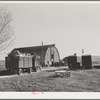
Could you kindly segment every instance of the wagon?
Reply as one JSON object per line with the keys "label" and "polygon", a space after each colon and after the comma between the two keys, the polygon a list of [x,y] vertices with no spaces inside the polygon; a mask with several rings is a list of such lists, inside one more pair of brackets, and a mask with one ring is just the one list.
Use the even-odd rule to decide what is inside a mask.
{"label": "wagon", "polygon": [[28,54],[22,54],[18,52],[20,51],[16,51],[16,53],[14,50],[14,52],[8,55],[9,56],[5,58],[5,63],[6,61],[5,66],[6,64],[6,70],[7,68],[8,72],[13,73],[17,73],[19,75],[24,72],[29,72],[27,73],[36,72],[37,71],[36,67],[41,65],[40,64],[40,62],[39,64],[40,60],[36,55],[32,54],[33,55],[26,53]]}
{"label": "wagon", "polygon": [[100,56],[87,55],[83,55],[82,58],[82,66],[86,69],[90,69],[95,67],[96,68],[100,68]]}
{"label": "wagon", "polygon": [[81,58],[75,55],[72,55],[68,56],[68,63],[69,69],[74,70],[72,69],[76,70],[74,69],[80,69],[81,68],[80,64],[81,62]]}

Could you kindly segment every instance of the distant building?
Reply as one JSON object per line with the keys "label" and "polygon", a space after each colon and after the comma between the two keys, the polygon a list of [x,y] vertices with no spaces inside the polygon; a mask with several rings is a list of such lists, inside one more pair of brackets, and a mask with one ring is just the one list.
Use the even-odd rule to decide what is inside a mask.
{"label": "distant building", "polygon": [[60,56],[58,51],[56,47],[55,48],[55,44],[50,44],[52,45],[46,45],[38,46],[30,47],[16,48],[13,50],[12,51],[12,52],[16,50],[17,50],[22,53],[33,53],[39,56],[40,56],[41,65],[47,65],[47,66],[51,65],[55,65],[56,64],[57,65],[60,61]]}

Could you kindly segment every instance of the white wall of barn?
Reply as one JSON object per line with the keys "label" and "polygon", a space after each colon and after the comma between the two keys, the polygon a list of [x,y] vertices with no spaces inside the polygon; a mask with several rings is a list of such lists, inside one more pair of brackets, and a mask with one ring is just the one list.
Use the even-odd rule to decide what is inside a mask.
{"label": "white wall of barn", "polygon": [[59,53],[56,47],[54,47],[54,62],[59,62],[60,60],[60,58]]}
{"label": "white wall of barn", "polygon": [[55,62],[59,62],[60,58],[59,56],[59,52],[57,50],[55,46],[51,46],[53,47],[48,47],[48,48],[45,55],[45,64],[48,64],[48,62],[51,63],[52,62],[51,55],[52,54],[54,54],[54,58],[53,61]]}

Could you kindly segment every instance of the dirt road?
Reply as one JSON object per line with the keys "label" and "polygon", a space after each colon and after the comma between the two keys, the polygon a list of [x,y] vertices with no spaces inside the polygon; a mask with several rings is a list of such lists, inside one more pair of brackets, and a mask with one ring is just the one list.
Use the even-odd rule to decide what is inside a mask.
{"label": "dirt road", "polygon": [[[51,70],[66,69],[69,67],[65,66],[60,66],[62,67],[46,67],[41,69],[41,71],[34,72],[31,74],[36,74],[42,71]],[[16,74],[8,75],[10,74],[6,75],[6,74],[2,72],[2,76],[1,74],[0,78],[8,78],[15,77],[19,77],[21,76]],[[28,75],[28,73],[22,73],[24,74],[20,74],[23,75]]]}

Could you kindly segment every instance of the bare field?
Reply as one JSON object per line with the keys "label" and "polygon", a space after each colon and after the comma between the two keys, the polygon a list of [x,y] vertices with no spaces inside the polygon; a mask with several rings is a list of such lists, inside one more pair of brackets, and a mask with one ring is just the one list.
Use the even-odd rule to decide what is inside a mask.
{"label": "bare field", "polygon": [[12,76],[14,77],[4,78],[0,78],[0,91],[26,91],[24,92],[31,91],[40,91],[57,92],[55,91],[60,92],[95,92],[100,91],[100,69],[83,70],[81,70],[71,71],[71,76],[69,77],[56,77],[55,75],[54,68],[52,71],[52,67],[50,70],[46,70],[39,72],[34,72],[31,74],[26,74],[28,73],[19,76],[17,75]]}

